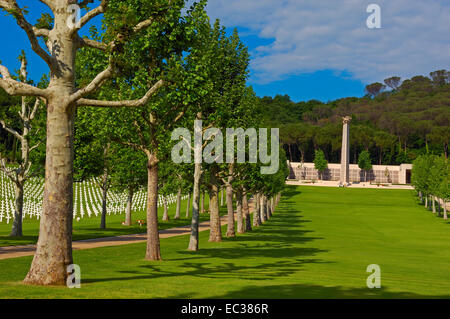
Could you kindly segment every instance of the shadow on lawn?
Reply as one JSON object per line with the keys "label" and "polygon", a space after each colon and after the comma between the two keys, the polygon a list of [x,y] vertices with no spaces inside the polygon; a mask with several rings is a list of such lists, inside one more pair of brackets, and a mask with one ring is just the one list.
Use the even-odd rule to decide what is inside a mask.
{"label": "shadow on lawn", "polygon": [[[248,298],[255,299],[259,298],[264,299],[302,299],[300,298],[316,299],[402,299],[450,298],[450,295],[422,295],[409,292],[390,292],[386,286],[380,289],[358,288],[350,288],[339,286],[328,287],[317,285],[295,284],[289,284],[287,285],[255,286],[248,286],[232,292],[221,295],[211,296],[212,299],[241,299]],[[182,298],[179,296],[171,296],[170,299]]]}
{"label": "shadow on lawn", "polygon": [[327,251],[309,247],[302,247],[305,243],[320,239],[319,237],[306,237],[305,235],[313,231],[300,229],[306,221],[301,219],[300,211],[286,211],[281,209],[266,223],[252,232],[233,238],[224,238],[224,242],[216,244],[210,248],[200,248],[199,252],[178,251],[178,254],[186,257],[166,260],[170,262],[182,261],[177,267],[175,271],[168,270],[164,264],[145,264],[140,266],[141,270],[117,271],[117,277],[109,278],[100,278],[84,279],[84,283],[163,278],[191,276],[201,278],[226,278],[262,281],[285,277],[301,271],[304,264],[317,263],[326,263],[320,259],[312,258],[316,255]]}

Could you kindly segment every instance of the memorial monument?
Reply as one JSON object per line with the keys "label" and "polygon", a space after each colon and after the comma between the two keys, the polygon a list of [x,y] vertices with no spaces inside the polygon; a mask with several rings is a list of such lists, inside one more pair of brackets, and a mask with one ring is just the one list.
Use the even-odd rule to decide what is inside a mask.
{"label": "memorial monument", "polygon": [[349,128],[351,120],[351,117],[347,116],[343,118],[343,133],[342,138],[341,159],[340,180],[340,184],[346,186],[349,184],[349,159],[350,155],[349,134]]}

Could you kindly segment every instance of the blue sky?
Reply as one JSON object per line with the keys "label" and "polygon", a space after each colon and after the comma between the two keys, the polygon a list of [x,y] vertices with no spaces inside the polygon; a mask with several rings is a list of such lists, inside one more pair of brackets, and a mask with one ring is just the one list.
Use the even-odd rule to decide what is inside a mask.
{"label": "blue sky", "polygon": [[[249,81],[259,96],[287,94],[295,101],[315,99],[325,101],[348,96],[363,96],[365,85],[396,75],[404,79],[418,74],[427,75],[436,69],[450,69],[450,1],[444,0],[298,0],[209,0],[208,12],[212,20],[219,18],[230,31],[237,27],[244,42],[249,48],[251,55],[251,75]],[[19,68],[17,57],[24,48],[30,61],[29,73],[31,78],[38,80],[47,68],[31,50],[25,34],[10,17],[0,14],[0,29],[2,33],[2,46],[0,50],[0,61],[13,72]],[[368,29],[366,25],[367,14],[366,9],[370,3],[377,3],[381,8],[382,29]],[[33,23],[45,8],[38,0],[18,0],[19,6],[27,5],[30,12],[28,20]]]}

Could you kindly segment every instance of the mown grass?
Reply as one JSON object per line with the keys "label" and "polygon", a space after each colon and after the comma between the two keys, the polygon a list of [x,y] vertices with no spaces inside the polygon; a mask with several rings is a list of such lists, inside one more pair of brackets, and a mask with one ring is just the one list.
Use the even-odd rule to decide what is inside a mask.
{"label": "mown grass", "polygon": [[[144,260],[145,243],[78,251],[74,251],[74,261],[81,267],[82,289],[69,289],[65,287],[43,287],[25,286],[20,282],[26,274],[32,257],[26,257],[0,261],[0,297],[5,298],[413,298],[450,298],[450,277],[448,273],[450,262],[450,224],[434,216],[417,203],[413,192],[404,190],[351,189],[299,186],[286,187],[283,199],[271,220],[251,232],[216,243],[208,243],[208,231],[200,234],[200,252],[187,252],[188,235],[161,240],[163,262],[151,262]],[[369,275],[366,271],[369,264],[378,264],[381,268],[381,289],[367,289],[366,280]]]}
{"label": "mown grass", "polygon": [[[74,218],[73,225],[73,240],[80,240],[132,234],[145,233],[146,229],[145,225],[140,227],[137,220],[142,220],[146,221],[146,211],[138,211],[132,213],[132,226],[125,226],[121,224],[125,219],[125,213],[107,215],[106,220],[106,229],[100,229],[100,223],[101,217],[93,215],[90,217],[85,217],[78,221]],[[39,231],[39,221],[35,218],[25,218],[23,221],[23,237],[9,237],[11,231],[12,221],[8,224],[6,222],[0,223],[0,246],[23,245],[36,243]],[[189,225],[192,217],[192,208],[190,208],[190,213],[188,218],[186,218],[186,211],[187,199],[181,201],[181,206],[180,219],[175,220],[174,218],[176,207],[176,203],[169,205],[169,221],[162,221],[163,211],[162,207],[158,208],[159,224],[159,229],[165,229]],[[209,214],[202,214],[199,220],[204,221],[209,220]],[[205,209],[207,209],[209,204],[208,196],[205,196]]]}

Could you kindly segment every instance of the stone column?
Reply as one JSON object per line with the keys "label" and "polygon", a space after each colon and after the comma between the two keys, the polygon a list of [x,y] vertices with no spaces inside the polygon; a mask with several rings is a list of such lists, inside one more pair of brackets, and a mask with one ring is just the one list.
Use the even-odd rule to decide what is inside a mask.
{"label": "stone column", "polygon": [[344,185],[348,185],[349,183],[349,160],[350,156],[349,133],[349,128],[351,120],[351,119],[352,118],[347,116],[343,118],[343,134],[342,138],[341,159],[340,182],[340,184]]}

